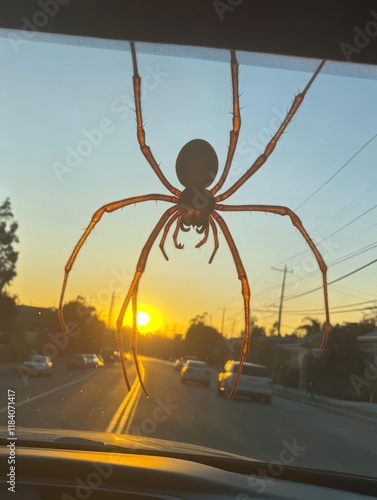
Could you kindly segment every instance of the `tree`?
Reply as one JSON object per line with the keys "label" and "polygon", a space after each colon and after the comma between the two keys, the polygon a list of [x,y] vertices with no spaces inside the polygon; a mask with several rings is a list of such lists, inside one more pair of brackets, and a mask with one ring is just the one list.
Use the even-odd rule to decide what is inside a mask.
{"label": "tree", "polygon": [[192,322],[191,320],[191,325],[186,333],[186,337],[183,344],[183,348],[185,349],[185,355],[193,355],[210,364],[217,366],[222,366],[228,357],[228,349],[222,335],[214,328],[204,324],[201,320]]}
{"label": "tree", "polygon": [[11,297],[4,293],[0,295],[0,344],[5,344],[9,343],[10,339],[11,332],[12,326],[16,318],[17,314],[17,307],[15,298]]}
{"label": "tree", "polygon": [[11,282],[16,275],[16,264],[18,257],[18,253],[14,249],[14,244],[20,242],[16,233],[19,225],[14,221],[11,206],[10,199],[7,198],[0,206],[0,295],[2,295],[5,287]]}
{"label": "tree", "polygon": [[317,319],[306,316],[308,317],[304,317],[302,321],[306,321],[307,322],[303,324],[298,327],[297,328],[298,331],[304,331],[306,336],[307,336],[314,333],[322,332],[323,327],[322,325]]}
{"label": "tree", "polygon": [[66,350],[64,351],[68,354],[75,353],[82,353],[89,352],[98,353],[104,345],[104,338],[106,327],[105,323],[98,319],[95,308],[87,303],[83,296],[78,296],[76,300],[69,302],[63,306],[63,313],[71,338]]}

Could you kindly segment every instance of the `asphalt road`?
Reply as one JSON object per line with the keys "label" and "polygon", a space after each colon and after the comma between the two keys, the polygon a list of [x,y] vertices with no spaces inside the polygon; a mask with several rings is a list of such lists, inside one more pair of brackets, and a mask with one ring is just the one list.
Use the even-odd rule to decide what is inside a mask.
{"label": "asphalt road", "polygon": [[216,393],[216,375],[214,371],[210,388],[192,384],[180,384],[179,373],[174,371],[171,363],[149,358],[142,358],[144,380],[149,393],[149,399],[144,395],[135,377],[135,369],[132,362],[127,362],[132,384],[131,392],[127,393],[120,366],[116,364],[102,368],[83,371],[69,370],[63,365],[57,366],[50,377],[22,378],[14,368],[0,373],[0,425],[6,425],[6,398],[8,389],[14,390],[16,395],[16,423],[18,427],[57,428],[127,433],[186,442],[232,452],[269,462],[279,471],[279,463],[292,465],[350,472],[365,475],[375,476],[377,459],[377,421],[363,416],[352,416],[320,408],[274,395],[270,406],[244,399],[227,400]]}

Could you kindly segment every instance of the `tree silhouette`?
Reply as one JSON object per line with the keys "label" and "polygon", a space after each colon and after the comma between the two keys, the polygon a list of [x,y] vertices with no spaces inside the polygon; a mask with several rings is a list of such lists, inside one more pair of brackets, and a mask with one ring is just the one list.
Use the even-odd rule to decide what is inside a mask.
{"label": "tree silhouette", "polygon": [[5,287],[9,284],[16,275],[16,264],[18,257],[18,253],[14,249],[14,244],[20,242],[16,233],[19,225],[14,221],[11,206],[10,199],[6,198],[4,202],[0,206],[0,295],[2,295]]}
{"label": "tree silhouette", "polygon": [[306,321],[307,322],[297,327],[298,332],[299,331],[304,331],[306,336],[310,335],[309,334],[321,332],[323,331],[323,327],[322,325],[317,319],[308,316],[304,317],[302,321]]}
{"label": "tree silhouette", "polygon": [[222,335],[214,328],[204,324],[204,323],[200,321],[198,322],[192,322],[186,334],[186,337],[184,343],[185,354],[197,356],[200,359],[210,364],[217,366],[221,366],[228,357],[228,353],[229,351]]}
{"label": "tree silhouette", "polygon": [[78,296],[76,300],[69,302],[63,306],[63,310],[69,332],[71,339],[65,353],[99,353],[100,349],[104,346],[104,338],[106,327],[105,323],[98,319],[95,308],[87,303],[84,297]]}

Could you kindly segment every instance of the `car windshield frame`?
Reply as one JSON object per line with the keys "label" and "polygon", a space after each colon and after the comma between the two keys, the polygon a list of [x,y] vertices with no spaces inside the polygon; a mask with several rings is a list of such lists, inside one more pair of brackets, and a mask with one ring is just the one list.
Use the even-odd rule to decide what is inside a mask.
{"label": "car windshield frame", "polygon": [[[52,377],[34,377],[44,380],[32,380],[31,373],[22,368],[24,358],[19,355],[6,362],[6,383],[12,391],[15,386],[20,396],[18,411],[20,421],[28,425],[25,409],[32,406],[27,400],[43,402],[43,394],[54,394],[65,406],[71,389],[78,407],[73,406],[64,412],[85,416],[78,417],[78,428],[84,428],[84,418],[92,419],[94,429],[96,426],[111,433],[117,429],[148,434],[145,429],[154,429],[152,433],[167,437],[166,422],[175,421],[177,430],[180,424],[178,416],[184,406],[191,418],[195,440],[216,444],[208,435],[201,435],[201,412],[193,410],[196,403],[202,412],[205,404],[211,405],[204,413],[214,419],[214,415],[231,420],[233,410],[239,416],[260,414],[260,436],[256,440],[275,438],[273,452],[252,442],[255,448],[249,449],[249,458],[261,459],[270,465],[280,458],[282,452],[297,443],[300,450],[293,463],[319,469],[323,462],[318,448],[319,436],[323,436],[311,415],[319,415],[336,429],[336,421],[357,421],[367,447],[370,445],[365,437],[368,428],[375,424],[374,379],[369,370],[376,368],[369,351],[372,340],[360,337],[374,332],[366,331],[359,337],[353,336],[354,345],[360,346],[360,356],[343,381],[338,382],[341,394],[335,399],[330,382],[321,379],[323,385],[317,384],[310,371],[319,365],[321,347],[315,335],[323,336],[323,278],[318,267],[318,262],[301,255],[292,269],[284,261],[275,274],[265,267],[265,277],[252,259],[266,251],[265,262],[276,264],[280,260],[280,245],[297,245],[297,253],[307,251],[302,237],[288,220],[283,230],[274,219],[288,219],[288,217],[267,216],[263,220],[245,212],[242,220],[245,222],[238,226],[237,214],[230,214],[228,224],[231,237],[239,245],[240,262],[236,257],[238,250],[232,252],[231,240],[224,237],[226,232],[224,225],[218,233],[208,225],[202,233],[193,226],[190,234],[186,234],[187,227],[178,219],[173,220],[164,233],[161,232],[150,255],[150,260],[143,260],[148,237],[162,213],[162,200],[156,199],[145,209],[135,202],[135,207],[127,207],[112,218],[113,214],[106,214],[85,243],[69,278],[67,301],[78,299],[73,323],[80,326],[83,332],[86,326],[90,336],[90,325],[94,325],[93,330],[102,322],[104,332],[112,320],[111,345],[97,345],[99,353],[102,347],[117,350],[115,310],[120,311],[130,285],[139,271],[145,274],[140,282],[140,297],[137,297],[139,282],[129,294],[130,305],[150,306],[153,300],[159,305],[143,312],[160,321],[154,332],[143,330],[143,325],[138,325],[140,331],[132,338],[132,321],[136,324],[131,312],[123,324],[124,330],[117,336],[125,339],[125,351],[133,346],[133,352],[121,363],[104,363],[104,370],[67,370],[66,361],[78,361],[81,355],[87,364],[103,358],[95,354],[73,354],[65,357],[70,348],[61,347],[67,338],[72,346],[73,338],[79,338],[78,330],[68,332],[69,337],[64,336],[60,326],[56,326],[58,300],[64,267],[84,227],[105,203],[150,193],[160,193],[166,188],[159,181],[159,174],[156,177],[143,156],[134,121],[130,119],[135,90],[133,82],[138,79],[132,69],[132,49],[128,40],[69,36],[62,34],[43,33],[43,29],[36,31],[29,41],[22,38],[24,46],[18,45],[21,54],[13,55],[6,62],[7,88],[11,95],[12,106],[16,109],[14,94],[26,95],[22,82],[24,67],[32,77],[26,79],[31,98],[25,109],[25,121],[33,133],[33,122],[42,129],[34,134],[45,137],[48,145],[49,130],[44,124],[54,121],[49,116],[48,106],[42,103],[49,102],[52,110],[59,109],[55,115],[55,125],[60,120],[65,123],[65,132],[59,129],[61,134],[67,134],[55,152],[47,150],[43,157],[43,148],[30,143],[30,170],[36,169],[37,159],[43,160],[51,178],[57,173],[51,167],[53,162],[63,164],[68,151],[77,152],[77,145],[98,128],[106,140],[93,148],[93,154],[82,157],[75,168],[67,164],[61,182],[54,177],[55,186],[41,183],[40,192],[45,193],[39,202],[31,197],[24,199],[19,192],[19,180],[7,173],[6,186],[15,186],[15,206],[21,217],[20,230],[25,231],[28,208],[42,227],[48,219],[54,228],[51,232],[46,231],[54,246],[65,249],[55,258],[52,282],[54,283],[55,299],[51,303],[43,302],[43,307],[35,306],[38,316],[33,317],[28,328],[20,321],[16,328],[22,329],[26,348],[47,352],[46,347],[52,345],[58,354],[47,361],[54,364]],[[313,78],[309,92],[304,96],[303,106],[289,125],[283,139],[288,141],[289,147],[281,139],[267,164],[252,179],[254,183],[249,196],[247,183],[236,194],[235,203],[242,205],[256,200],[255,203],[262,203],[262,199],[274,205],[299,207],[300,203],[307,203],[302,211],[297,210],[304,223],[307,220],[310,233],[330,264],[329,288],[336,298],[331,304],[345,303],[340,300],[343,292],[357,298],[357,303],[365,302],[358,316],[364,313],[372,318],[374,304],[371,295],[369,277],[365,290],[360,289],[360,283],[354,282],[349,292],[331,285],[353,273],[360,279],[365,262],[371,277],[373,267],[369,267],[373,258],[367,258],[337,274],[340,265],[356,256],[358,249],[350,246],[349,254],[342,252],[340,239],[333,244],[331,238],[325,239],[333,231],[335,235],[342,224],[346,227],[356,227],[358,217],[372,210],[367,204],[367,189],[373,189],[374,178],[371,175],[370,186],[359,187],[365,178],[370,157],[361,163],[361,155],[369,152],[365,130],[368,123],[372,129],[373,121],[367,108],[373,105],[373,98],[368,107],[363,93],[372,96],[372,83],[377,79],[375,65],[357,65],[347,60],[325,61],[323,68],[316,52],[316,57],[297,58],[295,55],[244,49],[224,42],[224,47],[211,47],[204,44],[181,45],[159,41],[145,41],[145,36],[134,44],[142,81],[141,103],[148,145],[159,162],[162,160],[161,169],[169,181],[179,185],[174,170],[178,149],[169,148],[177,139],[181,130],[184,137],[183,143],[196,134],[196,129],[190,125],[196,120],[201,126],[208,117],[210,121],[200,129],[198,136],[202,137],[204,130],[216,137],[216,149],[220,151],[222,169],[225,163],[227,148],[224,144],[235,136],[233,103],[235,100],[228,82],[236,72],[238,75],[242,122],[238,152],[229,178],[229,186],[241,173],[241,163],[248,166],[251,148],[255,152],[266,144],[257,137],[274,129],[272,121],[282,123],[283,103],[289,109],[296,94],[304,89]],[[271,406],[248,404],[248,402],[234,398],[234,401],[228,401],[229,394],[221,394],[218,376],[226,375],[226,360],[238,359],[245,339],[245,303],[247,302],[246,285],[240,290],[239,277],[243,275],[243,261],[251,284],[252,317],[247,317],[253,334],[250,337],[251,349],[241,375],[271,379],[274,395]],[[351,172],[353,157],[350,152],[344,159],[339,152],[342,138],[350,150],[352,140],[355,140],[352,152],[366,170],[363,174],[355,175],[355,196],[349,192],[350,179],[344,189],[329,191],[331,195],[325,195],[326,186],[331,187],[330,175],[322,168],[326,163],[335,177]],[[114,391],[116,403],[109,402],[104,395],[97,408],[91,403],[88,408],[80,409],[81,386],[94,387],[93,381],[104,377],[109,394]],[[229,445],[231,452],[238,450],[243,457],[249,437],[243,431],[245,424],[235,426],[231,431],[236,436],[218,436],[218,451]],[[184,369],[208,369],[210,373],[210,388],[178,384],[182,363]],[[176,290],[179,288],[182,297],[197,297],[190,313],[185,312],[185,319],[175,319],[173,315],[159,320],[180,301]],[[4,142],[14,145],[6,150],[18,151],[16,162],[22,173],[28,172],[25,158],[21,158],[28,140],[20,126],[19,136]],[[361,467],[357,460],[345,459],[345,464],[330,457],[324,461],[329,471],[352,472],[353,466],[360,474]],[[282,408],[296,416],[302,408],[308,413],[308,419],[303,419],[309,435],[318,436],[305,442],[307,435],[299,428],[285,422],[286,413]],[[62,63],[60,70],[57,63],[50,74],[48,67],[34,71],[32,62],[38,45],[45,58],[52,63],[54,58],[50,55],[57,54],[57,61]],[[298,313],[289,300],[295,300],[295,294],[309,294],[316,286],[319,293],[305,305],[310,320],[301,306],[297,306]],[[358,134],[346,114],[342,114],[339,95],[362,124],[362,116],[366,116],[362,130]],[[56,317],[51,320],[52,327],[41,332],[37,341],[32,329],[52,311]],[[100,120],[110,119],[113,125],[127,106],[127,120],[117,122],[112,134],[99,129]],[[7,122],[13,131],[22,121],[19,114],[11,112],[3,98],[2,107],[7,110]],[[65,109],[59,105],[59,91],[62,92],[62,83],[67,79],[67,93],[72,93],[72,108],[66,101]],[[85,276],[105,276],[92,297]],[[121,420],[113,425],[117,412],[134,417],[138,407],[142,409],[135,420],[121,426]],[[305,127],[301,127],[301,120],[308,127],[308,137],[316,139],[312,150],[307,143],[305,152],[301,147]],[[219,103],[227,105],[221,111],[225,117],[225,108],[229,113],[217,130],[216,118]],[[203,102],[194,112],[193,87],[198,95],[203,91]],[[334,136],[334,148],[329,148],[327,155],[321,156],[321,144],[326,144]],[[372,476],[370,450],[363,457],[368,475]],[[160,355],[164,345],[171,340],[177,344],[168,354]],[[352,208],[357,195],[366,207],[356,213]],[[350,432],[349,450],[358,449],[362,447]],[[142,388],[135,389],[138,376],[145,382],[145,391],[151,391],[146,399]],[[48,214],[55,204],[67,215],[61,221],[54,211]],[[3,35],[8,41],[12,35],[17,42],[23,35],[14,30]],[[328,215],[335,218],[317,231],[316,220],[322,223]],[[125,366],[131,375],[128,389],[121,370]],[[100,71],[91,63],[97,57],[106,68]],[[352,359],[351,343],[346,345],[344,359]],[[355,400],[346,399],[344,386],[347,383]],[[152,332],[161,335],[161,347],[154,344]],[[339,213],[331,212],[327,201],[332,198]],[[122,168],[128,173],[138,172],[138,180],[122,174]],[[372,239],[365,239],[363,252],[371,249]],[[215,267],[228,251],[227,265]],[[327,366],[340,366],[341,360],[331,358]],[[166,236],[166,256],[159,251],[163,246],[162,234]],[[61,421],[56,424],[62,431],[72,425]],[[339,348],[339,342],[330,344],[330,355]],[[273,221],[270,230],[263,231],[267,219]],[[216,258],[212,259],[217,249],[216,237],[222,238]],[[270,261],[270,249],[275,245],[275,261]],[[81,72],[79,60],[74,54],[83,51]],[[263,102],[264,94],[270,92],[271,103]],[[188,352],[208,361],[191,360]],[[335,432],[333,438],[339,444],[341,430]],[[163,372],[167,385],[159,377],[158,365]],[[164,412],[165,420],[158,421],[154,416]],[[41,252],[52,253],[49,242]],[[163,294],[165,282],[170,284],[169,293]],[[232,366],[233,377],[239,365],[236,360]],[[108,408],[110,416],[105,418],[99,414]],[[20,244],[22,258],[25,258],[22,235]],[[107,163],[117,166],[106,174]],[[222,291],[215,303],[213,296],[217,290]],[[348,82],[337,89],[333,82]],[[79,119],[86,114],[89,126]],[[124,410],[132,399],[133,410]],[[237,58],[240,70],[235,70],[234,58]],[[276,409],[276,422],[269,419]],[[198,293],[198,283],[203,283],[203,290]],[[230,21],[232,12],[222,15]],[[188,119],[181,110],[188,107]],[[221,345],[209,338],[221,338]],[[327,105],[318,105],[322,96]],[[283,308],[283,295],[285,285],[286,301]],[[149,375],[148,368],[153,365],[153,375]],[[73,56],[69,64],[67,61],[68,52]],[[169,113],[176,109],[176,120]],[[316,188],[323,196],[316,199]],[[335,318],[338,305],[332,306]],[[284,190],[292,187],[284,199]],[[340,197],[346,196],[349,207]],[[15,282],[21,291],[22,281]],[[357,96],[357,107],[351,98]],[[102,267],[102,261],[108,258],[107,264]],[[64,384],[59,377],[68,377]],[[181,93],[181,103],[175,95]],[[96,307],[91,305],[91,298],[96,302]],[[343,366],[346,372],[351,362]],[[359,324],[355,321],[349,321],[349,325]],[[82,292],[89,298],[82,300]],[[31,303],[30,297],[21,299]],[[49,269],[46,255],[44,264]],[[346,301],[351,305],[356,298]],[[306,113],[312,118],[306,122]],[[258,363],[269,362],[268,367]],[[221,207],[222,199],[215,202]],[[195,245],[201,250],[194,253]],[[110,130],[108,122],[103,128]],[[249,220],[257,221],[253,227]],[[29,265],[29,278],[33,274]],[[27,190],[32,193],[34,184]],[[334,108],[330,107],[332,95]],[[200,350],[199,346],[205,345],[206,349]],[[56,389],[61,386],[61,396]],[[116,386],[120,379],[123,386]],[[262,108],[268,108],[264,116]],[[134,361],[140,359],[140,367]],[[100,394],[102,384],[97,385]],[[201,107],[206,110],[201,116]],[[350,213],[347,221],[344,214]],[[275,233],[273,238],[266,233]],[[34,285],[38,284],[34,274]],[[293,336],[288,343],[286,337]],[[374,148],[373,138],[369,141]],[[72,118],[75,114],[78,124]],[[160,137],[165,135],[166,143]],[[30,314],[25,308],[23,314]],[[246,363],[256,361],[252,366]],[[98,417],[92,415],[98,410]],[[273,363],[271,357],[277,355]],[[195,284],[192,277],[197,276]],[[292,322],[298,320],[293,328]],[[265,281],[265,290],[261,284]],[[211,283],[213,294],[209,290]]]}

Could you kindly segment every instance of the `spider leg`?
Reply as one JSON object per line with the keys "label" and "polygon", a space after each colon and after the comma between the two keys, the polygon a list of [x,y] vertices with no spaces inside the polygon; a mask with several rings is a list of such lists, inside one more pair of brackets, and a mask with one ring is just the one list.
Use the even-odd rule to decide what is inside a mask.
{"label": "spider leg", "polygon": [[185,225],[183,221],[183,217],[181,216],[179,220],[179,224],[180,228],[183,232],[189,232],[191,228],[189,227],[191,226],[185,226]]}
{"label": "spider leg", "polygon": [[322,275],[325,307],[325,318],[326,316],[324,334],[321,345],[321,350],[325,347],[328,339],[328,335],[330,327],[330,320],[328,300],[327,269],[327,267],[319,251],[313,241],[304,228],[300,219],[293,211],[286,207],[269,205],[245,205],[233,206],[216,204],[215,209],[222,211],[255,211],[272,213],[283,216],[289,216],[293,225],[299,230],[312,251],[316,259]]}
{"label": "spider leg", "polygon": [[[175,213],[178,207],[171,207],[163,214],[152,231],[140,254],[132,282],[123,303],[116,322],[117,328],[117,340],[119,351],[122,355],[123,351],[123,348],[121,331],[125,314],[130,301],[134,295],[137,296],[138,286],[145,269],[148,257],[151,249],[158,235],[171,216]],[[127,376],[124,356],[121,355],[121,361],[124,377],[127,384]],[[140,377],[140,373],[138,370],[138,376],[145,395],[148,396]]]}
{"label": "spider leg", "polygon": [[104,213],[110,213],[130,205],[153,200],[160,201],[164,201],[172,203],[177,203],[178,199],[175,197],[157,194],[146,195],[134,197],[110,203],[103,206],[94,213],[90,222],[71,254],[65,267],[65,272],[61,290],[58,311],[59,320],[64,332],[67,332],[67,328],[63,316],[63,302],[69,274],[80,250],[91,232],[102,217]]}
{"label": "spider leg", "polygon": [[195,244],[195,248],[199,248],[207,242],[209,234],[209,222],[208,222],[204,225],[205,229],[205,233],[204,236],[200,242],[196,245]]}
{"label": "spider leg", "polygon": [[170,192],[176,196],[180,195],[182,192],[171,185],[162,172],[152,153],[150,148],[145,141],[145,132],[143,124],[141,101],[141,79],[138,73],[138,67],[135,46],[134,42],[130,42],[134,75],[133,76],[133,82],[137,128],[137,137],[141,151],[148,162],[162,183]]}
{"label": "spider leg", "polygon": [[240,360],[233,386],[229,398],[232,399],[235,393],[242,370],[242,368],[249,350],[250,324],[250,289],[248,279],[236,246],[225,221],[219,214],[214,211],[213,210],[212,215],[222,230],[229,247],[234,260],[239,278],[241,282],[242,294],[244,302],[244,312],[245,328]]}
{"label": "spider leg", "polygon": [[187,232],[185,228],[183,228],[182,220],[182,216],[181,214],[177,221],[176,228],[173,235],[173,240],[174,244],[177,249],[183,249],[184,247],[184,245],[178,242],[177,238],[178,236],[179,230],[181,229],[185,232]]}
{"label": "spider leg", "polygon": [[180,214],[177,207],[176,209],[177,211],[166,224],[164,230],[159,246],[166,260],[168,261],[169,259],[164,249],[164,245],[166,240],[167,235],[174,221],[178,219],[180,215]]}
{"label": "spider leg", "polygon": [[205,232],[207,228],[207,224],[204,224],[199,227],[196,227],[196,232],[199,234],[201,234]]}
{"label": "spider leg", "polygon": [[138,378],[141,386],[144,393],[148,396],[141,374],[140,370],[139,361],[137,355],[136,343],[137,323],[137,301],[138,285],[135,291],[132,296],[133,321],[132,335],[131,344],[131,352],[132,352]]}
{"label": "spider leg", "polygon": [[236,54],[234,50],[231,50],[231,75],[232,79],[233,109],[233,127],[230,133],[230,139],[227,157],[224,169],[220,178],[216,185],[210,190],[213,195],[220,190],[227,178],[233,158],[236,147],[241,126],[241,120],[239,102],[239,96],[238,81],[239,69],[238,62],[236,58]]}
{"label": "spider leg", "polygon": [[278,141],[298,109],[311,85],[321,70],[325,63],[324,59],[320,64],[302,92],[296,95],[290,109],[287,114],[284,120],[277,131],[267,145],[264,151],[256,160],[250,168],[225,192],[215,198],[216,202],[222,201],[229,197],[243,185],[267,160],[275,148]]}
{"label": "spider leg", "polygon": [[209,264],[211,264],[217,251],[219,247],[218,236],[216,225],[211,215],[209,218],[209,222],[212,228],[214,236],[214,249],[209,261]]}

